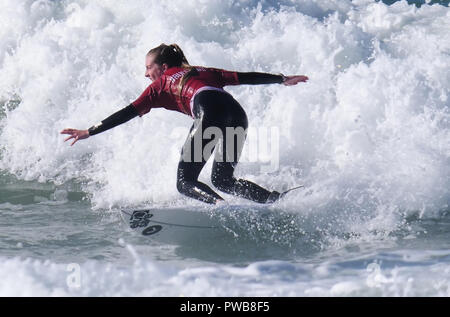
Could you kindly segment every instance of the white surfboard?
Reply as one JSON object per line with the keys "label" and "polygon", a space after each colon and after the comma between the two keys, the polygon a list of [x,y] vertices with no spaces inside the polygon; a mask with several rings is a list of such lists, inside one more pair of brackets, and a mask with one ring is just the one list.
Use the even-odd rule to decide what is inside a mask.
{"label": "white surfboard", "polygon": [[207,238],[219,238],[225,234],[226,236],[226,229],[220,223],[216,217],[211,213],[203,211],[197,211],[191,208],[171,208],[155,209],[151,208],[145,209],[139,209],[121,210],[121,214],[122,218],[129,227],[142,235],[157,241],[170,244],[178,244],[182,241],[185,242],[199,240]]}
{"label": "white surfboard", "polygon": [[[268,227],[282,225],[286,228],[286,223],[290,223],[292,219],[292,215],[287,214],[276,208],[271,204],[261,204],[251,203],[239,205],[228,204],[226,202],[213,206],[207,205],[203,208],[199,208],[194,206],[166,208],[153,208],[127,209],[121,210],[121,215],[127,226],[142,235],[157,241],[168,244],[173,244],[203,242],[206,238],[211,240],[232,238],[244,235],[253,230],[261,230],[255,226],[261,225],[263,228],[265,223],[269,223]],[[282,197],[291,190],[301,188],[304,186],[298,186],[282,193]]]}

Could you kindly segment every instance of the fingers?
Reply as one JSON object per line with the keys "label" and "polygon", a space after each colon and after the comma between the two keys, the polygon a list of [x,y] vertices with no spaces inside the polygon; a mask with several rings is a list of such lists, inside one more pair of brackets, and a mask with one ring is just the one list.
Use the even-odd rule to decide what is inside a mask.
{"label": "fingers", "polygon": [[77,138],[78,137],[74,134],[70,136],[65,139],[64,142],[65,142],[73,138]]}
{"label": "fingers", "polygon": [[75,129],[68,128],[70,129],[65,129],[60,132],[60,134],[72,134],[74,131],[75,133]]}
{"label": "fingers", "polygon": [[64,142],[68,141],[72,139],[73,139],[73,142],[69,145],[73,146],[77,141],[88,138],[89,136],[87,130],[80,130],[68,128],[69,129],[62,129],[64,130],[60,131],[60,134],[66,134],[70,135],[69,137],[65,138]]}
{"label": "fingers", "polygon": [[300,82],[306,82],[310,79],[306,76],[289,76],[285,82],[283,83],[287,86],[291,86],[295,85]]}
{"label": "fingers", "polygon": [[290,80],[286,82],[285,85],[288,86],[292,86],[297,84],[301,81],[297,80]]}
{"label": "fingers", "polygon": [[[75,132],[73,133],[63,141],[65,142],[71,139],[75,139],[73,143],[70,145],[72,145],[79,140],[79,135]],[[69,134],[68,132],[67,134]]]}
{"label": "fingers", "polygon": [[71,144],[72,147],[79,139],[78,137],[79,136],[75,137],[75,139]]}
{"label": "fingers", "polygon": [[292,81],[296,83],[301,82],[307,82],[309,78],[306,76],[296,76],[292,78],[294,80]]}

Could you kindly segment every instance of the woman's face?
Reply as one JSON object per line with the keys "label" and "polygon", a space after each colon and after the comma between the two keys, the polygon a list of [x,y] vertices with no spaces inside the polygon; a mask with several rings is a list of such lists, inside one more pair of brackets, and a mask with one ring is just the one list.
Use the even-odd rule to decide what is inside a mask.
{"label": "woman's face", "polygon": [[161,76],[167,68],[167,64],[159,65],[158,64],[154,62],[155,56],[151,54],[146,56],[145,65],[146,63],[146,68],[145,77],[147,77],[154,81],[161,77]]}

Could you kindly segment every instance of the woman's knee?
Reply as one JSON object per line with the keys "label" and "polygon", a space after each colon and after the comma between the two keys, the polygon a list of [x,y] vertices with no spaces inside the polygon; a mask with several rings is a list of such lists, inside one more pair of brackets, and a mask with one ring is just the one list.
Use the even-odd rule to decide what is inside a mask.
{"label": "woman's knee", "polygon": [[183,194],[186,190],[186,185],[184,181],[182,179],[178,178],[177,181],[176,186],[179,193]]}

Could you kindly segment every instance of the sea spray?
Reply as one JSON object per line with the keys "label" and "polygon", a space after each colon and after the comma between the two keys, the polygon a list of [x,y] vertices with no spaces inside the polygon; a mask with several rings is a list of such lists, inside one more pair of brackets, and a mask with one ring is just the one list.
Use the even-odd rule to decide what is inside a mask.
{"label": "sea spray", "polygon": [[[341,228],[345,232],[357,230],[367,232],[397,230],[407,216],[434,217],[448,209],[450,183],[448,158],[450,153],[449,111],[450,67],[450,14],[447,7],[435,5],[418,8],[403,1],[387,6],[381,2],[361,1],[333,1],[273,2],[185,1],[182,10],[177,3],[142,2],[66,1],[2,1],[0,13],[5,25],[0,34],[1,53],[0,98],[2,105],[0,144],[1,148],[0,168],[24,180],[60,184],[79,182],[90,198],[94,210],[132,204],[185,204],[187,200],[178,193],[175,186],[176,168],[184,138],[173,139],[172,131],[191,127],[191,119],[178,113],[157,109],[142,117],[70,147],[58,132],[67,127],[85,129],[132,102],[149,83],[144,77],[144,56],[149,49],[163,42],[180,44],[192,64],[236,70],[309,75],[310,82],[293,87],[275,85],[226,87],[247,110],[250,126],[276,128],[279,133],[279,168],[263,174],[258,164],[241,164],[236,173],[276,191],[303,183],[307,189],[290,195],[280,205],[290,212],[321,215],[315,224]],[[209,184],[210,162],[199,178]],[[227,200],[240,201],[228,195]]]}

